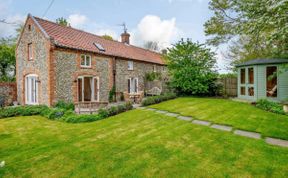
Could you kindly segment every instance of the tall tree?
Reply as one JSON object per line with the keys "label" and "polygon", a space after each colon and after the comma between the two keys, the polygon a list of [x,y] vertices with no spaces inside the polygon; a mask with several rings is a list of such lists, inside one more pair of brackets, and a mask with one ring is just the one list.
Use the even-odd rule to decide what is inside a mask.
{"label": "tall tree", "polygon": [[15,38],[13,37],[6,37],[8,38],[4,38],[0,39],[0,81],[13,81],[15,78],[16,63],[15,52]]}
{"label": "tall tree", "polygon": [[214,12],[214,16],[209,19],[205,24],[205,31],[206,35],[211,37],[207,43],[217,46],[224,43],[228,43],[230,46],[229,55],[233,57],[234,60],[248,60],[254,57],[271,57],[288,58],[288,28],[287,24],[288,20],[288,0],[211,0],[208,7]]}
{"label": "tall tree", "polygon": [[152,41],[148,41],[144,44],[144,48],[150,50],[155,51],[159,51],[160,49],[158,42]]}
{"label": "tall tree", "polygon": [[203,95],[212,94],[213,90],[213,85],[216,78],[216,73],[214,67],[216,63],[215,54],[208,48],[203,45],[204,44],[194,43],[190,40],[182,40],[178,42],[172,47],[168,49],[168,54],[164,56],[167,61],[169,71],[171,78],[170,82],[172,87],[180,93],[184,94],[183,93],[191,95]]}
{"label": "tall tree", "polygon": [[66,19],[62,17],[56,19],[56,23],[61,25],[64,26],[70,26],[70,25],[67,20],[68,19]]}

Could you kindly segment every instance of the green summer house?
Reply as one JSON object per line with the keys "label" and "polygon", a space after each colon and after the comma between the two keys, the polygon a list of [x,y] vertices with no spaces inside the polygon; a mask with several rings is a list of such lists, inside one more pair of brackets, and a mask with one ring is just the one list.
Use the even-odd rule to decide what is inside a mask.
{"label": "green summer house", "polygon": [[259,99],[266,99],[278,102],[288,101],[288,59],[256,59],[249,61],[245,62],[236,66],[238,75],[238,98],[251,101],[255,101]]}

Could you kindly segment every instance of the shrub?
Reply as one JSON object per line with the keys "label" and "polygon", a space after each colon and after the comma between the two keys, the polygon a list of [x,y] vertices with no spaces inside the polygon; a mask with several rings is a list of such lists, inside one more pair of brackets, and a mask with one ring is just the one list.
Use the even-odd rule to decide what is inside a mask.
{"label": "shrub", "polygon": [[107,109],[102,109],[104,108],[100,109],[99,108],[98,115],[99,115],[104,118],[109,117],[109,113],[108,113]]}
{"label": "shrub", "polygon": [[285,114],[284,109],[283,111],[283,106],[280,104],[275,102],[269,101],[266,99],[261,99],[256,102],[256,107],[257,107],[264,110],[275,113],[280,114]]}
{"label": "shrub", "polygon": [[55,105],[56,108],[58,108],[66,110],[74,110],[75,108],[74,103],[70,102],[66,102],[62,100],[59,100]]}
{"label": "shrub", "polygon": [[47,116],[48,120],[49,119],[55,120],[60,118],[65,114],[65,110],[64,109],[54,108],[52,109],[50,109],[50,111]]}
{"label": "shrub", "polygon": [[177,97],[176,94],[172,93],[168,93],[170,94],[167,94],[156,96],[149,97],[142,101],[142,105],[145,106],[146,106],[162,102],[163,101],[164,101],[176,98]]}
{"label": "shrub", "polygon": [[[125,103],[125,104],[117,106],[112,107],[107,109],[100,109],[98,113],[99,114],[79,115],[75,114],[74,110],[72,110],[71,111],[71,107],[64,107],[62,108],[63,105],[61,103],[60,107],[52,108],[50,108],[46,106],[27,106],[9,107],[1,109],[0,110],[0,118],[10,117],[17,116],[25,116],[36,115],[40,115],[49,119],[54,120],[58,120],[70,123],[77,123],[90,122],[99,120],[107,118],[107,117],[115,115],[119,113],[124,112],[133,108],[132,104],[130,103]],[[67,110],[67,108],[70,108],[70,109]]]}
{"label": "shrub", "polygon": [[12,117],[17,116],[25,116],[38,115],[42,113],[42,112],[48,108],[47,106],[39,105],[35,106],[25,106],[9,107],[1,109],[0,110],[0,118]]}

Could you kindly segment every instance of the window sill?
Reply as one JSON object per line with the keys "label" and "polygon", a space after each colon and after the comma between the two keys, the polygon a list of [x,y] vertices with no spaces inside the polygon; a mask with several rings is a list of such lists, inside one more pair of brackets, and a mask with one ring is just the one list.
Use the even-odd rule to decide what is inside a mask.
{"label": "window sill", "polygon": [[91,66],[80,66],[80,68],[87,69],[91,69],[93,67]]}

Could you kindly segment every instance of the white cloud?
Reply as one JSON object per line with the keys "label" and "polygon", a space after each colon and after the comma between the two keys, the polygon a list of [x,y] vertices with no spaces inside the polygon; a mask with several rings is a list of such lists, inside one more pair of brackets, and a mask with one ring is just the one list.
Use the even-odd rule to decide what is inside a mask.
{"label": "white cloud", "polygon": [[179,36],[180,32],[180,31],[176,26],[176,19],[174,18],[169,19],[165,20],[160,19],[160,17],[153,15],[146,15],[146,16],[142,18],[142,19],[137,26],[137,29],[132,31],[131,36],[131,42],[137,45],[143,45],[144,42],[151,41],[158,42],[160,47],[163,48],[165,47],[169,47],[173,41],[174,40]]}
{"label": "white cloud", "polygon": [[68,18],[67,20],[70,24],[72,27],[77,28],[83,28],[83,25],[88,22],[88,18],[84,15],[78,14],[71,14]]}

